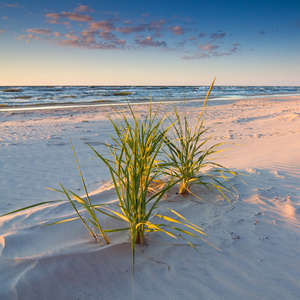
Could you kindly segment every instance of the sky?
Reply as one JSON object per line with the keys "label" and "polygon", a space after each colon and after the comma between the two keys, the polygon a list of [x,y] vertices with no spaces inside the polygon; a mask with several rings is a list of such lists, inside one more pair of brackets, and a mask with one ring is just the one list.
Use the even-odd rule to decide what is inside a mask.
{"label": "sky", "polygon": [[0,86],[39,85],[209,85],[216,76],[216,85],[277,85],[300,86],[300,1],[282,0],[234,0],[230,1],[192,0],[179,1],[159,0],[146,1],[142,0],[91,0],[67,1],[19,0],[13,1],[0,2]]}

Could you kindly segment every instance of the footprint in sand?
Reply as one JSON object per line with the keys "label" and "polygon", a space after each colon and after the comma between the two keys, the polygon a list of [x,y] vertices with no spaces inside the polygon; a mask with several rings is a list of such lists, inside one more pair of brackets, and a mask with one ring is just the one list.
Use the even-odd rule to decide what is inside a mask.
{"label": "footprint in sand", "polygon": [[250,134],[250,137],[255,138],[260,138],[264,136],[264,134]]}
{"label": "footprint in sand", "polygon": [[61,140],[62,138],[62,137],[54,135],[51,135],[47,137],[44,139],[50,140],[47,143],[48,146],[63,146],[67,143],[58,141],[56,140]]}

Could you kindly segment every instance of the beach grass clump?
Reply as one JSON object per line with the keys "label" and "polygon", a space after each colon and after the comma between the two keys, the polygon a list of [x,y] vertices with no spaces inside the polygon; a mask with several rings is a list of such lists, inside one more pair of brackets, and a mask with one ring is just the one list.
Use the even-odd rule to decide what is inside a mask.
{"label": "beach grass clump", "polygon": [[[94,152],[108,168],[118,197],[118,202],[117,207],[119,211],[102,205],[99,207],[93,206],[100,212],[127,223],[126,227],[109,231],[129,230],[130,234],[134,267],[135,248],[135,244],[143,245],[145,242],[145,234],[149,232],[162,232],[174,238],[181,238],[198,251],[183,235],[196,237],[202,240],[201,235],[205,235],[201,228],[187,221],[183,216],[172,210],[174,217],[163,215],[156,212],[159,203],[165,194],[171,187],[177,183],[172,174],[168,181],[162,185],[156,184],[164,179],[160,178],[163,175],[159,166],[160,162],[158,156],[165,143],[168,131],[173,126],[172,122],[167,128],[162,129],[162,123],[166,117],[160,119],[157,117],[160,107],[160,105],[154,113],[150,104],[148,113],[142,120],[138,120],[130,105],[131,121],[123,113],[115,114],[115,120],[109,117],[117,137],[111,136],[114,145],[105,144],[109,150],[110,157],[108,158],[98,152],[91,145],[90,147]],[[151,222],[152,217],[163,220],[169,223],[157,223]],[[171,224],[179,224],[179,228],[175,226]]]}
{"label": "beach grass clump", "polygon": [[[123,114],[114,114],[115,120],[109,117],[117,138],[111,137],[115,145],[113,146],[106,143],[110,153],[110,158],[108,158],[98,152],[91,146],[89,146],[108,168],[118,197],[118,207],[121,211],[121,213],[109,209],[110,215],[128,223],[128,227],[130,234],[133,247],[135,243],[143,245],[145,232],[150,225],[149,219],[157,205],[166,192],[174,183],[171,180],[167,185],[157,189],[153,188],[154,184],[161,174],[155,166],[158,164],[157,158],[158,154],[161,150],[169,128],[161,131],[161,125],[164,119],[157,120],[158,108],[154,113],[150,104],[149,112],[143,120],[138,120],[131,107],[129,106],[132,118],[132,122]],[[153,192],[149,197],[149,191]]]}
{"label": "beach grass clump", "polygon": [[[179,194],[184,195],[191,193],[190,187],[197,184],[205,187],[212,191],[216,190],[230,202],[226,194],[231,192],[221,181],[221,177],[225,182],[229,183],[227,175],[238,176],[236,173],[215,162],[211,157],[224,150],[217,150],[224,143],[217,143],[207,148],[205,148],[212,136],[204,137],[209,129],[204,127],[204,109],[211,90],[215,82],[215,78],[210,87],[197,120],[196,125],[192,127],[189,123],[186,108],[182,118],[174,105],[175,121],[173,124],[174,139],[168,138],[165,139],[166,150],[163,150],[165,155],[164,162],[160,164],[163,173],[179,180]],[[210,172],[205,172],[206,168],[210,168]],[[233,187],[229,184],[229,189]]]}

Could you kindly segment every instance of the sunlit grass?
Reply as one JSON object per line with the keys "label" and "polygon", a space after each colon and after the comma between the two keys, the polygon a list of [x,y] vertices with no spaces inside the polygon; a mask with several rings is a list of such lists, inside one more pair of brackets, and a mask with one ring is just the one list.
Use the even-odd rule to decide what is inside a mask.
{"label": "sunlit grass", "polygon": [[[211,190],[216,190],[229,201],[225,193],[230,193],[229,189],[233,187],[229,184],[228,175],[233,176],[239,175],[214,161],[215,155],[224,150],[218,150],[223,143],[217,143],[207,147],[208,142],[212,136],[207,136],[207,131],[211,128],[204,128],[204,110],[210,93],[215,81],[215,78],[210,87],[199,115],[195,127],[189,124],[186,108],[182,118],[174,105],[174,111],[176,122],[173,123],[173,130],[174,134],[173,139],[169,137],[165,139],[165,143],[167,150],[163,150],[165,155],[165,160],[160,165],[164,174],[171,176],[179,181],[179,194],[184,195],[191,193],[190,186],[197,185],[201,185]],[[220,180],[225,180],[227,187]],[[210,168],[210,172],[206,172],[207,168]]]}

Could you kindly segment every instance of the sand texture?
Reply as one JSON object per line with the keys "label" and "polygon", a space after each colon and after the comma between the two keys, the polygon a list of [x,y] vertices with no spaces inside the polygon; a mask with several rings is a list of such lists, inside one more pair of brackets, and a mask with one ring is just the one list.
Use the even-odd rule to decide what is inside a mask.
{"label": "sand texture", "polygon": [[[204,126],[212,126],[207,134],[214,134],[210,143],[227,142],[221,164],[243,174],[242,178],[246,184],[235,178],[230,181],[239,193],[230,198],[232,204],[207,190],[196,187],[192,190],[200,199],[190,194],[185,197],[176,194],[177,186],[168,191],[168,198],[161,201],[159,211],[167,214],[167,208],[174,209],[195,224],[203,228],[210,242],[222,251],[216,249],[196,239],[191,239],[203,256],[183,243],[161,233],[148,234],[145,247],[137,246],[134,288],[134,299],[282,299],[299,299],[300,287],[300,96],[244,99],[231,102],[207,103]],[[0,299],[46,299],[103,299],[132,299],[132,261],[130,240],[127,232],[109,234],[111,244],[103,246],[96,243],[79,221],[50,226],[43,225],[74,216],[74,212],[69,203],[53,203],[0,218]],[[84,194],[69,140],[70,134],[93,204],[117,201],[108,171],[94,155],[85,143],[89,143],[101,152],[106,148],[97,142],[109,141],[108,133],[113,134],[112,127],[107,117],[113,110],[109,107],[87,107],[31,111],[0,112],[0,215],[39,202],[65,198],[43,187],[59,188],[59,182],[80,195]],[[191,101],[186,104],[190,123],[194,124],[201,109],[201,102]],[[147,108],[146,104],[133,106],[139,118],[145,117]],[[100,216],[103,226],[109,228],[119,225],[114,220]],[[172,103],[166,103],[160,109],[161,116],[172,111]],[[176,103],[177,110],[183,114],[184,108],[183,103]],[[116,108],[128,114],[128,106],[123,105]]]}

